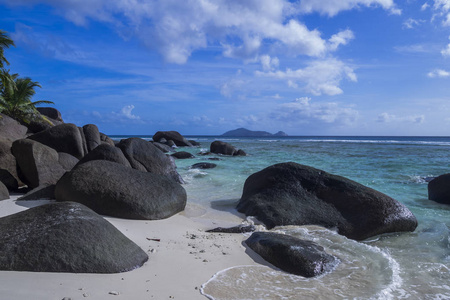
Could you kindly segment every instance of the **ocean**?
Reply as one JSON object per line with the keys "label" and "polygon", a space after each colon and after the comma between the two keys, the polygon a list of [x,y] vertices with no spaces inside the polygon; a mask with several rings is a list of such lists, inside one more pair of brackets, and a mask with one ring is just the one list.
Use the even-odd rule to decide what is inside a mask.
{"label": "ocean", "polygon": [[[201,142],[201,148],[180,148],[195,155],[194,159],[176,160],[178,171],[186,182],[184,186],[188,195],[188,210],[192,217],[200,218],[214,213],[238,215],[233,208],[241,196],[244,183],[248,176],[273,164],[290,161],[310,166],[348,178],[386,194],[406,205],[415,214],[419,224],[416,230],[410,233],[396,233],[377,236],[361,242],[350,240],[332,231],[316,226],[292,226],[278,227],[273,230],[316,242],[341,261],[333,271],[316,278],[305,278],[284,273],[265,266],[238,266],[218,272],[202,286],[202,293],[212,299],[450,299],[450,206],[428,200],[427,182],[433,177],[450,172],[450,137],[322,137],[304,136],[300,137],[226,138],[218,136],[192,136],[187,138]],[[244,157],[232,157],[213,155],[202,156],[197,153],[209,151],[209,145],[216,140],[226,141],[249,154]],[[205,170],[190,169],[190,165],[199,162],[217,163],[217,168]],[[209,161],[210,157],[220,157],[220,161]]]}

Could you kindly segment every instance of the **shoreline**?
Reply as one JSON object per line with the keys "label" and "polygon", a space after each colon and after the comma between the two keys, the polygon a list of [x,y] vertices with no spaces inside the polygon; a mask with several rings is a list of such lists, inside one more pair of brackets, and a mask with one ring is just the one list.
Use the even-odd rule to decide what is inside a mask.
{"label": "shoreline", "polygon": [[[121,219],[109,217],[104,217],[125,235],[143,249],[149,255],[149,260],[141,267],[128,272],[112,274],[90,274],[25,272],[9,271],[0,271],[0,294],[6,299],[34,299],[38,300],[59,299],[69,298],[73,300],[79,299],[208,299],[200,293],[201,286],[222,270],[241,265],[259,265],[247,254],[242,242],[247,236],[243,234],[213,233],[206,233],[205,230],[220,226],[227,226],[234,222],[243,221],[237,216],[233,215],[227,220],[222,216],[215,220],[206,216],[189,217],[184,211],[167,219],[154,221]],[[14,195],[8,200],[0,201],[0,217],[28,209],[22,205],[27,204],[31,207],[49,202],[51,200],[27,201],[15,201],[20,196]]]}

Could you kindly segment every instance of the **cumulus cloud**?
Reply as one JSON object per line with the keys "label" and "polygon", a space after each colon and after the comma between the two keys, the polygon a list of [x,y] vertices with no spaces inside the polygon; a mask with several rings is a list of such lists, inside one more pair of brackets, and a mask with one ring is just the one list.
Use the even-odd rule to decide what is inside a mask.
{"label": "cumulus cloud", "polygon": [[423,115],[402,116],[398,116],[385,112],[381,114],[377,117],[376,121],[381,123],[402,122],[415,123],[420,124],[424,122],[425,120],[425,116]]}
{"label": "cumulus cloud", "polygon": [[134,105],[126,105],[128,106],[124,106],[118,113],[116,112],[112,112],[112,115],[118,119],[119,121],[122,120],[133,120],[137,121],[140,120],[140,117],[136,115],[132,114],[132,112],[135,107]]}
{"label": "cumulus cloud", "polygon": [[331,51],[335,51],[341,45],[346,45],[350,40],[354,39],[354,35],[352,31],[348,29],[333,35],[329,40],[328,47]]}
{"label": "cumulus cloud", "polygon": [[271,58],[269,55],[263,55],[259,58],[261,63],[263,71],[271,71],[278,68],[279,64],[279,59],[276,57]]}
{"label": "cumulus cloud", "polygon": [[401,10],[397,8],[393,0],[338,0],[340,1],[332,0],[323,0],[319,1],[315,0],[302,0],[299,4],[299,8],[302,12],[306,13],[317,12],[331,16],[335,16],[337,14],[342,11],[349,10],[363,6],[368,7],[375,6],[379,6],[393,14],[401,14]]}
{"label": "cumulus cloud", "polygon": [[286,71],[277,71],[263,72],[257,71],[256,74],[260,76],[270,77],[287,81],[288,86],[296,88],[302,83],[302,89],[307,92],[316,95],[326,94],[327,95],[335,95],[340,94],[343,92],[339,85],[342,80],[345,79],[352,81],[358,81],[353,69],[341,61],[331,58],[330,59],[318,60],[309,63],[305,68],[296,70],[286,69]]}
{"label": "cumulus cloud", "polygon": [[431,78],[443,78],[448,77],[450,76],[450,72],[447,71],[442,69],[435,69],[427,74],[428,77]]}
{"label": "cumulus cloud", "polygon": [[283,120],[287,122],[314,123],[318,122],[322,123],[340,125],[351,125],[355,123],[359,116],[359,112],[350,106],[342,106],[341,104],[333,102],[319,103],[314,103],[310,97],[301,97],[292,102],[280,104],[273,114],[270,116],[278,120]]}
{"label": "cumulus cloud", "polygon": [[433,18],[437,16],[441,17],[443,18],[442,25],[445,26],[450,26],[450,0],[434,0],[433,9],[436,13],[436,14]]}
{"label": "cumulus cloud", "polygon": [[446,45],[448,46],[442,50],[441,49],[441,54],[444,56],[450,56],[450,43]]}
{"label": "cumulus cloud", "polygon": [[423,24],[424,20],[418,20],[411,18],[410,18],[403,22],[403,28],[406,29],[414,29],[412,28],[419,26],[422,22]]}

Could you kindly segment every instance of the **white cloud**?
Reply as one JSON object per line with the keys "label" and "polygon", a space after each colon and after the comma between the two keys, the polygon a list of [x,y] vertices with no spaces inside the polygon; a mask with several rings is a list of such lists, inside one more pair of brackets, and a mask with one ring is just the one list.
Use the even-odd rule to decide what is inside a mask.
{"label": "white cloud", "polygon": [[377,118],[376,121],[381,123],[402,122],[413,123],[422,124],[425,120],[425,116],[423,115],[402,116],[398,116],[384,112],[385,113],[381,113]]}
{"label": "white cloud", "polygon": [[342,11],[349,10],[363,6],[369,7],[374,6],[380,6],[384,9],[388,10],[391,14],[401,14],[401,10],[397,9],[395,5],[393,0],[338,0],[340,1],[332,0],[323,0],[319,1],[315,0],[302,0],[299,4],[299,10],[305,13],[318,12],[322,14],[326,14],[330,16],[334,16]]}
{"label": "white cloud", "polygon": [[422,22],[423,24],[424,20],[418,20],[411,18],[410,18],[403,22],[403,28],[406,29],[414,29],[412,28],[419,26]]}
{"label": "white cloud", "polygon": [[303,83],[303,90],[314,95],[322,95],[320,94],[335,95],[340,94],[344,91],[339,87],[341,81],[345,78],[351,81],[358,81],[352,68],[348,66],[341,61],[330,58],[331,59],[317,60],[310,63],[305,68],[296,70],[286,69],[286,71],[281,71],[263,72],[257,71],[256,75],[268,77],[271,77],[282,80],[286,80],[290,87],[298,87],[299,83]]}
{"label": "white cloud", "polygon": [[443,78],[448,77],[450,76],[450,72],[447,71],[442,69],[435,69],[427,74],[428,77],[431,78]]}
{"label": "white cloud", "polygon": [[425,2],[421,7],[421,11],[423,11],[427,9],[430,5],[429,6],[428,2]]}
{"label": "white cloud", "polygon": [[354,35],[352,31],[348,29],[343,31],[342,31],[337,34],[332,35],[332,37],[327,41],[329,42],[328,47],[331,51],[335,51],[341,45],[346,45],[350,40],[354,39]]}
{"label": "white cloud", "polygon": [[430,53],[435,51],[434,47],[430,45],[420,44],[414,44],[410,45],[398,46],[394,47],[394,50],[398,52],[413,53]]}
{"label": "white cloud", "polygon": [[279,64],[279,59],[276,57],[272,58],[268,55],[262,55],[259,59],[261,63],[263,71],[271,71],[278,68]]}
{"label": "white cloud", "polygon": [[271,117],[278,120],[283,120],[287,122],[304,123],[315,123],[319,122],[321,123],[341,125],[351,125],[355,123],[359,116],[359,112],[350,106],[342,106],[341,104],[333,102],[319,103],[312,102],[311,98],[307,97],[301,97],[292,102],[282,104],[272,113]]}
{"label": "white cloud", "polygon": [[[438,12],[437,15],[438,16],[442,17],[445,19],[442,21],[442,25],[445,26],[450,26],[450,0],[434,0],[434,2],[433,9]],[[432,17],[435,18],[435,16]]]}
{"label": "white cloud", "polygon": [[[441,52],[442,55],[445,56],[450,56],[450,43],[449,43],[446,48],[444,48]],[[449,38],[450,40],[450,37]]]}
{"label": "white cloud", "polygon": [[140,120],[140,117],[132,114],[132,110],[136,107],[133,105],[126,105],[128,106],[124,106],[119,113],[115,112],[112,112],[112,114],[116,117],[124,119],[135,120]]}

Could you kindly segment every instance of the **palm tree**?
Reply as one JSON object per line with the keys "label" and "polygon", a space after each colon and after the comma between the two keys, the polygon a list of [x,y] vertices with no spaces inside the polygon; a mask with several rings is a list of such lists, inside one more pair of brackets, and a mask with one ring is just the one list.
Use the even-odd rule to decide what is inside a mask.
{"label": "palm tree", "polygon": [[13,40],[9,38],[6,32],[2,30],[0,30],[0,68],[3,68],[3,62],[5,62],[8,66],[9,64],[9,63],[4,56],[4,48],[8,48],[11,46],[15,46]]}
{"label": "palm tree", "polygon": [[33,102],[31,100],[35,93],[35,87],[42,87],[38,82],[34,82],[29,78],[19,78],[17,74],[11,74],[3,68],[0,74],[1,85],[0,83],[0,112],[22,123],[28,124],[35,119],[36,121],[43,120],[52,123],[37,111],[36,105],[45,104],[55,104],[51,101],[42,100]]}

